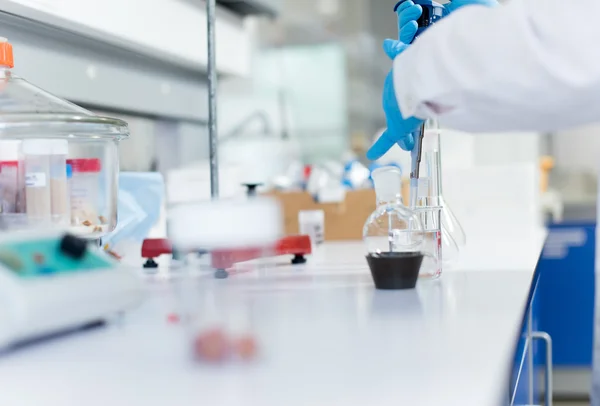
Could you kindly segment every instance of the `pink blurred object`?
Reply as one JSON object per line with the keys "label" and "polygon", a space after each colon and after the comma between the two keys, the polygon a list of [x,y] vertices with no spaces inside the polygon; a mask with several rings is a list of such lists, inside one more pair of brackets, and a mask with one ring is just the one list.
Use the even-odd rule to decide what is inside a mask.
{"label": "pink blurred object", "polygon": [[194,355],[200,360],[217,363],[217,362],[221,362],[226,360],[230,354],[231,350],[229,341],[225,333],[221,329],[215,328],[201,333],[197,336],[194,342]]}
{"label": "pink blurred object", "polygon": [[174,313],[170,313],[167,317],[167,321],[172,324],[178,324],[180,321],[180,317],[178,314]]}
{"label": "pink blurred object", "polygon": [[312,172],[312,166],[310,165],[306,165],[304,166],[303,175],[303,179],[305,183],[308,182],[308,178],[309,179]]}
{"label": "pink blurred object", "polygon": [[243,337],[238,338],[234,343],[234,348],[236,355],[244,361],[250,361],[257,357],[256,356],[258,352],[258,346],[254,337],[248,335]]}
{"label": "pink blurred object", "polygon": [[250,361],[256,358],[258,350],[256,341],[253,336],[248,335],[237,339],[234,343],[234,348],[236,355],[240,358],[245,361]]}

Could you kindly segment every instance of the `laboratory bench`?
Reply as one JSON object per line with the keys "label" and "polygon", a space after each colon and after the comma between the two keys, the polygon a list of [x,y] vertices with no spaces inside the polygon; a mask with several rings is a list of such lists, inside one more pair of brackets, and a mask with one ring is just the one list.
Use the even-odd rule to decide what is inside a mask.
{"label": "laboratory bench", "polygon": [[259,357],[251,363],[234,362],[218,366],[197,362],[192,358],[189,332],[184,323],[169,323],[169,315],[181,308],[180,283],[198,283],[202,278],[177,277],[177,272],[162,268],[156,275],[147,275],[147,299],[141,307],[106,326],[47,341],[3,355],[0,359],[0,404],[13,406],[36,405],[54,406],[187,405],[205,404],[228,405],[457,405],[468,406],[526,404],[536,395],[530,372],[545,361],[528,355],[527,332],[536,326],[530,322],[539,283],[535,268],[547,232],[541,230],[516,237],[482,242],[472,239],[455,269],[445,272],[439,280],[418,282],[417,289],[405,291],[375,291],[360,243],[327,243],[317,248],[306,264],[268,266],[218,281],[222,293],[230,289],[246,297],[252,328],[260,343]]}

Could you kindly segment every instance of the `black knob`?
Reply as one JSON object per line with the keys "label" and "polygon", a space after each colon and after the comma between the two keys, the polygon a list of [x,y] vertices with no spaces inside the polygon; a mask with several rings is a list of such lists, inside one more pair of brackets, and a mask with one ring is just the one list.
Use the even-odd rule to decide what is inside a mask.
{"label": "black knob", "polygon": [[74,259],[81,259],[85,255],[87,248],[87,241],[83,239],[70,234],[65,234],[61,240],[59,250],[65,255]]}
{"label": "black knob", "polygon": [[243,184],[247,189],[247,195],[248,197],[252,197],[256,196],[256,188],[263,185],[263,183],[245,183]]}

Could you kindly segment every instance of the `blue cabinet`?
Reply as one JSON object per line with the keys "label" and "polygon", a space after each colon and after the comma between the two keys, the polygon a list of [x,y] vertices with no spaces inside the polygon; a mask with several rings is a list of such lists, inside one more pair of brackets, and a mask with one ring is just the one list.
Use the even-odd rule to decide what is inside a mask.
{"label": "blue cabinet", "polygon": [[595,279],[595,224],[570,223],[549,226],[549,234],[538,267],[540,278],[538,288],[540,298],[539,319],[539,327],[552,336],[554,365],[561,367],[591,367],[593,342]]}
{"label": "blue cabinet", "polygon": [[540,299],[539,288],[540,274],[536,271],[529,298],[527,310],[524,317],[521,333],[518,339],[511,379],[510,393],[511,405],[527,405],[542,404],[542,387],[537,371],[542,370],[545,365],[546,359],[542,356],[543,346],[535,336],[539,333],[539,319]]}
{"label": "blue cabinet", "polygon": [[538,263],[531,287],[527,308],[524,317],[520,336],[518,337],[511,379],[510,392],[511,405],[541,405],[552,392],[553,342],[551,335],[544,328],[541,316],[544,311],[544,297],[542,289],[545,277]]}
{"label": "blue cabinet", "polygon": [[[591,367],[593,343],[595,279],[595,224],[571,224],[551,225],[542,255],[537,266],[520,337],[517,344],[511,379],[510,395],[514,405],[542,404],[543,393],[548,383],[542,382],[548,359],[553,367]],[[551,336],[550,354],[547,354],[547,343]]]}

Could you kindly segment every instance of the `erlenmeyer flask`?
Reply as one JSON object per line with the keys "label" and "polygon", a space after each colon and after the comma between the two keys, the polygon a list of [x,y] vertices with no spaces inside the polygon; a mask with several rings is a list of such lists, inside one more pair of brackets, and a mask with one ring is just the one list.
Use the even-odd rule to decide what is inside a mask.
{"label": "erlenmeyer flask", "polygon": [[448,234],[454,240],[460,250],[462,248],[466,245],[466,236],[464,231],[458,219],[453,212],[448,204],[443,198],[440,194],[440,202],[443,208],[442,211],[442,225],[444,232]]}
{"label": "erlenmeyer flask", "polygon": [[459,249],[464,247],[466,243],[466,235],[458,219],[448,204],[444,199],[442,189],[443,186],[441,170],[442,164],[441,165],[440,129],[436,120],[428,120],[426,127],[427,150],[433,157],[430,159],[437,161],[437,194],[438,204],[442,206],[442,224],[446,231],[458,245]]}
{"label": "erlenmeyer flask", "polygon": [[433,207],[440,208],[440,218],[442,237],[441,239],[444,265],[448,265],[457,259],[459,251],[466,243],[466,237],[461,225],[448,204],[443,198],[442,191],[441,156],[440,149],[439,126],[435,120],[428,120],[425,125],[425,130],[422,145],[421,163],[419,169],[419,177],[417,203],[417,208],[429,208]]}

